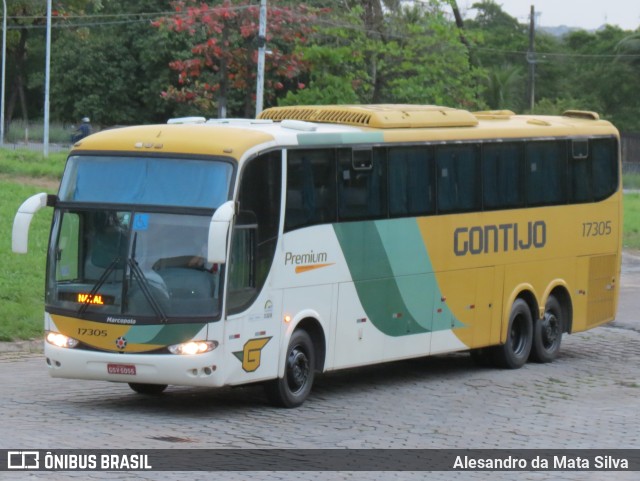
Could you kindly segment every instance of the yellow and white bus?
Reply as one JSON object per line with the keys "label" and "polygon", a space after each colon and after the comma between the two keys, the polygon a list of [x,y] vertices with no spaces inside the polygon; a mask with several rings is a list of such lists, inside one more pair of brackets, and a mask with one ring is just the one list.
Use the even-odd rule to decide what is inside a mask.
{"label": "yellow and white bus", "polygon": [[268,109],[256,120],[175,119],[167,124],[107,130],[84,139],[73,146],[57,195],[38,194],[24,202],[16,216],[13,233],[13,251],[27,252],[29,222],[37,210],[47,205],[54,208],[47,267],[45,302],[45,356],[51,376],[128,383],[137,393],[158,394],[168,385],[221,386],[263,382],[270,401],[288,407],[300,405],[310,394],[315,373],[448,352],[470,351],[474,357],[508,368],[520,368],[526,361],[551,362],[558,354],[563,333],[579,332],[613,320],[617,305],[622,236],[619,137],[616,129],[593,112],[569,111],[562,116],[516,115],[508,111],[472,112],[435,106],[402,105],[284,107]]}

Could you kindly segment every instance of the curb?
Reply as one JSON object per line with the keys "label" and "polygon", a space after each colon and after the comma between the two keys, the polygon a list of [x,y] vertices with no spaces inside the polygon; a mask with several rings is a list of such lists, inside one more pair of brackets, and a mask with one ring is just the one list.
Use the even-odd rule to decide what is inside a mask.
{"label": "curb", "polygon": [[625,257],[634,259],[635,260],[640,260],[640,251],[638,250],[627,248],[623,248],[622,253],[623,258]]}
{"label": "curb", "polygon": [[30,340],[19,341],[11,342],[0,342],[0,353],[42,353],[44,349],[43,348],[43,339],[32,339]]}

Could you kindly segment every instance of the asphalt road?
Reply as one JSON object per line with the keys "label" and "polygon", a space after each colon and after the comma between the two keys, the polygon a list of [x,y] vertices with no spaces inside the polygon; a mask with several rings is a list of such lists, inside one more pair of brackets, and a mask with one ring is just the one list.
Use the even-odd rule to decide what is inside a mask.
{"label": "asphalt road", "polygon": [[[49,378],[41,353],[5,352],[0,355],[0,449],[182,449],[239,448],[480,449],[640,449],[640,420],[637,409],[640,384],[640,257],[625,252],[618,319],[611,324],[583,333],[564,337],[561,356],[552,364],[529,364],[515,371],[475,367],[466,354],[448,355],[339,372],[320,376],[310,399],[296,410],[270,408],[260,386],[213,390],[170,387],[162,397],[150,398],[134,394],[126,385]],[[422,472],[327,472],[234,472],[214,473],[182,472],[132,472],[128,473],[90,472],[26,473],[0,472],[0,479],[146,479],[153,480],[214,479],[237,480],[251,479],[322,480],[345,479],[417,479],[637,480],[639,472]]]}

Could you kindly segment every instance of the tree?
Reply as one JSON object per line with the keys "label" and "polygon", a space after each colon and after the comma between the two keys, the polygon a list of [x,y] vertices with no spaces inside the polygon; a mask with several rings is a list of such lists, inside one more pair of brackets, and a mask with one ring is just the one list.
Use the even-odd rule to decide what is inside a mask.
{"label": "tree", "polygon": [[512,17],[502,10],[501,6],[493,0],[484,0],[471,6],[477,11],[475,19],[465,21],[467,30],[474,35],[473,39],[472,50],[479,67],[483,68],[485,73],[481,83],[482,89],[481,96],[485,103],[492,109],[510,109],[518,112],[525,108],[526,84],[526,77],[522,75],[523,70],[527,68],[526,53],[528,46],[527,27],[519,23],[517,19]]}
{"label": "tree", "polygon": [[[212,6],[193,0],[179,0],[174,3],[175,14],[156,23],[159,28],[181,34],[189,39],[192,45],[190,54],[174,60],[169,64],[170,68],[178,73],[177,86],[171,85],[163,94],[166,99],[194,105],[202,113],[210,115],[216,113],[221,117],[225,117],[228,110],[232,115],[251,116],[253,112],[257,60],[259,8],[245,0],[224,0],[221,6]],[[303,84],[293,81],[306,67],[300,55],[295,52],[295,46],[306,43],[311,29],[310,25],[314,17],[303,4],[294,8],[271,7],[268,12],[267,43],[270,53],[265,69],[265,104],[273,103],[275,97],[284,95],[286,88],[293,90],[304,88]]]}
{"label": "tree", "polygon": [[488,70],[485,79],[485,83],[484,98],[489,108],[495,110],[512,109],[521,103],[519,86],[522,86],[522,70],[519,66],[511,65],[504,65],[499,67],[493,67]]}
{"label": "tree", "polygon": [[387,101],[414,103],[431,103],[468,108],[477,108],[477,89],[479,72],[474,66],[470,65],[467,46],[463,42],[456,25],[450,21],[447,15],[449,5],[449,1],[427,7],[417,4],[412,7],[402,6],[397,10],[389,13],[387,21],[391,34],[386,46],[385,63],[388,67],[383,78],[386,91],[380,100]]}
{"label": "tree", "polygon": [[628,62],[631,58],[621,56],[620,44],[630,35],[617,27],[608,26],[595,32],[578,31],[568,34],[563,40],[566,56],[563,60],[566,64],[565,79],[561,96],[575,99],[575,108],[598,111],[603,117],[611,120],[622,130],[640,130],[640,122],[637,113],[640,108],[640,100],[637,95],[637,84],[638,72],[632,63]]}
{"label": "tree", "polygon": [[[1,99],[7,125],[9,125],[14,116],[16,105],[20,104],[20,113],[23,120],[28,121],[30,114],[34,114],[42,104],[40,99],[34,99],[42,93],[37,81],[32,86],[31,77],[43,71],[44,61],[44,48],[34,49],[33,45],[41,43],[33,40],[40,37],[44,46],[44,27],[46,23],[46,3],[36,0],[14,0],[7,3],[8,14],[7,23],[7,74],[6,78],[8,97],[5,104],[5,99]],[[65,3],[65,8],[55,8],[53,15],[62,15],[68,12],[79,12],[91,4],[91,0],[72,0]],[[35,65],[36,58],[42,64],[37,67]],[[43,55],[33,55],[34,51]]]}
{"label": "tree", "polygon": [[[44,97],[43,89],[44,81],[44,39],[46,20],[46,2],[35,0],[13,0],[7,3],[8,10],[7,29],[7,75],[6,79],[8,96],[5,106],[2,98],[6,122],[8,126],[13,119],[17,103],[19,102],[22,120],[27,121],[31,115],[38,115],[43,103],[37,99]],[[89,11],[99,4],[101,0],[69,0],[65,1],[52,1],[52,17],[61,18],[69,14],[78,14]]]}
{"label": "tree", "polygon": [[298,48],[298,53],[308,65],[308,69],[300,74],[297,80],[306,85],[305,89],[288,92],[285,98],[279,100],[279,105],[312,104],[350,104],[361,103],[370,97],[372,88],[371,81],[371,65],[367,57],[371,42],[367,36],[367,32],[362,26],[363,7],[341,8],[339,19],[333,9],[325,10],[323,17],[318,23],[309,43]]}
{"label": "tree", "polygon": [[148,12],[164,12],[169,8],[170,0],[146,0],[133,3],[125,0],[104,0],[99,24],[86,26],[81,21],[76,28],[71,23],[59,36],[52,51],[52,109],[64,120],[76,120],[87,115],[96,123],[106,125],[145,123],[152,121],[163,122],[174,113],[172,107],[163,101],[159,93],[170,80],[169,61],[181,51],[188,51],[187,44],[153,27],[149,19]]}
{"label": "tree", "polygon": [[301,48],[301,52],[310,65],[305,92],[292,93],[285,98],[285,103],[331,103],[343,100],[360,103],[383,103],[387,102],[430,103],[471,107],[475,107],[478,72],[469,62],[466,49],[454,24],[449,21],[444,12],[449,6],[448,2],[417,3],[412,5],[397,1],[366,0],[362,1],[344,0],[338,8],[327,13],[313,38],[311,45]]}
{"label": "tree", "polygon": [[618,56],[618,60],[628,62],[635,66],[640,67],[640,32],[637,32],[624,38],[616,45],[616,51]]}

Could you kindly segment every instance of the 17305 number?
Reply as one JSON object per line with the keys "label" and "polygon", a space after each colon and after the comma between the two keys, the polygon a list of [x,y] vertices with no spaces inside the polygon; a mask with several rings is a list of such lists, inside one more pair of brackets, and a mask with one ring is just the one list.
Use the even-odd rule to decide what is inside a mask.
{"label": "17305 number", "polygon": [[610,220],[608,221],[584,222],[582,225],[582,237],[590,237],[607,236],[612,233],[612,223]]}
{"label": "17305 number", "polygon": [[78,330],[77,334],[81,336],[93,336],[106,337],[107,335],[107,330],[105,329],[94,329],[82,328],[78,328]]}

